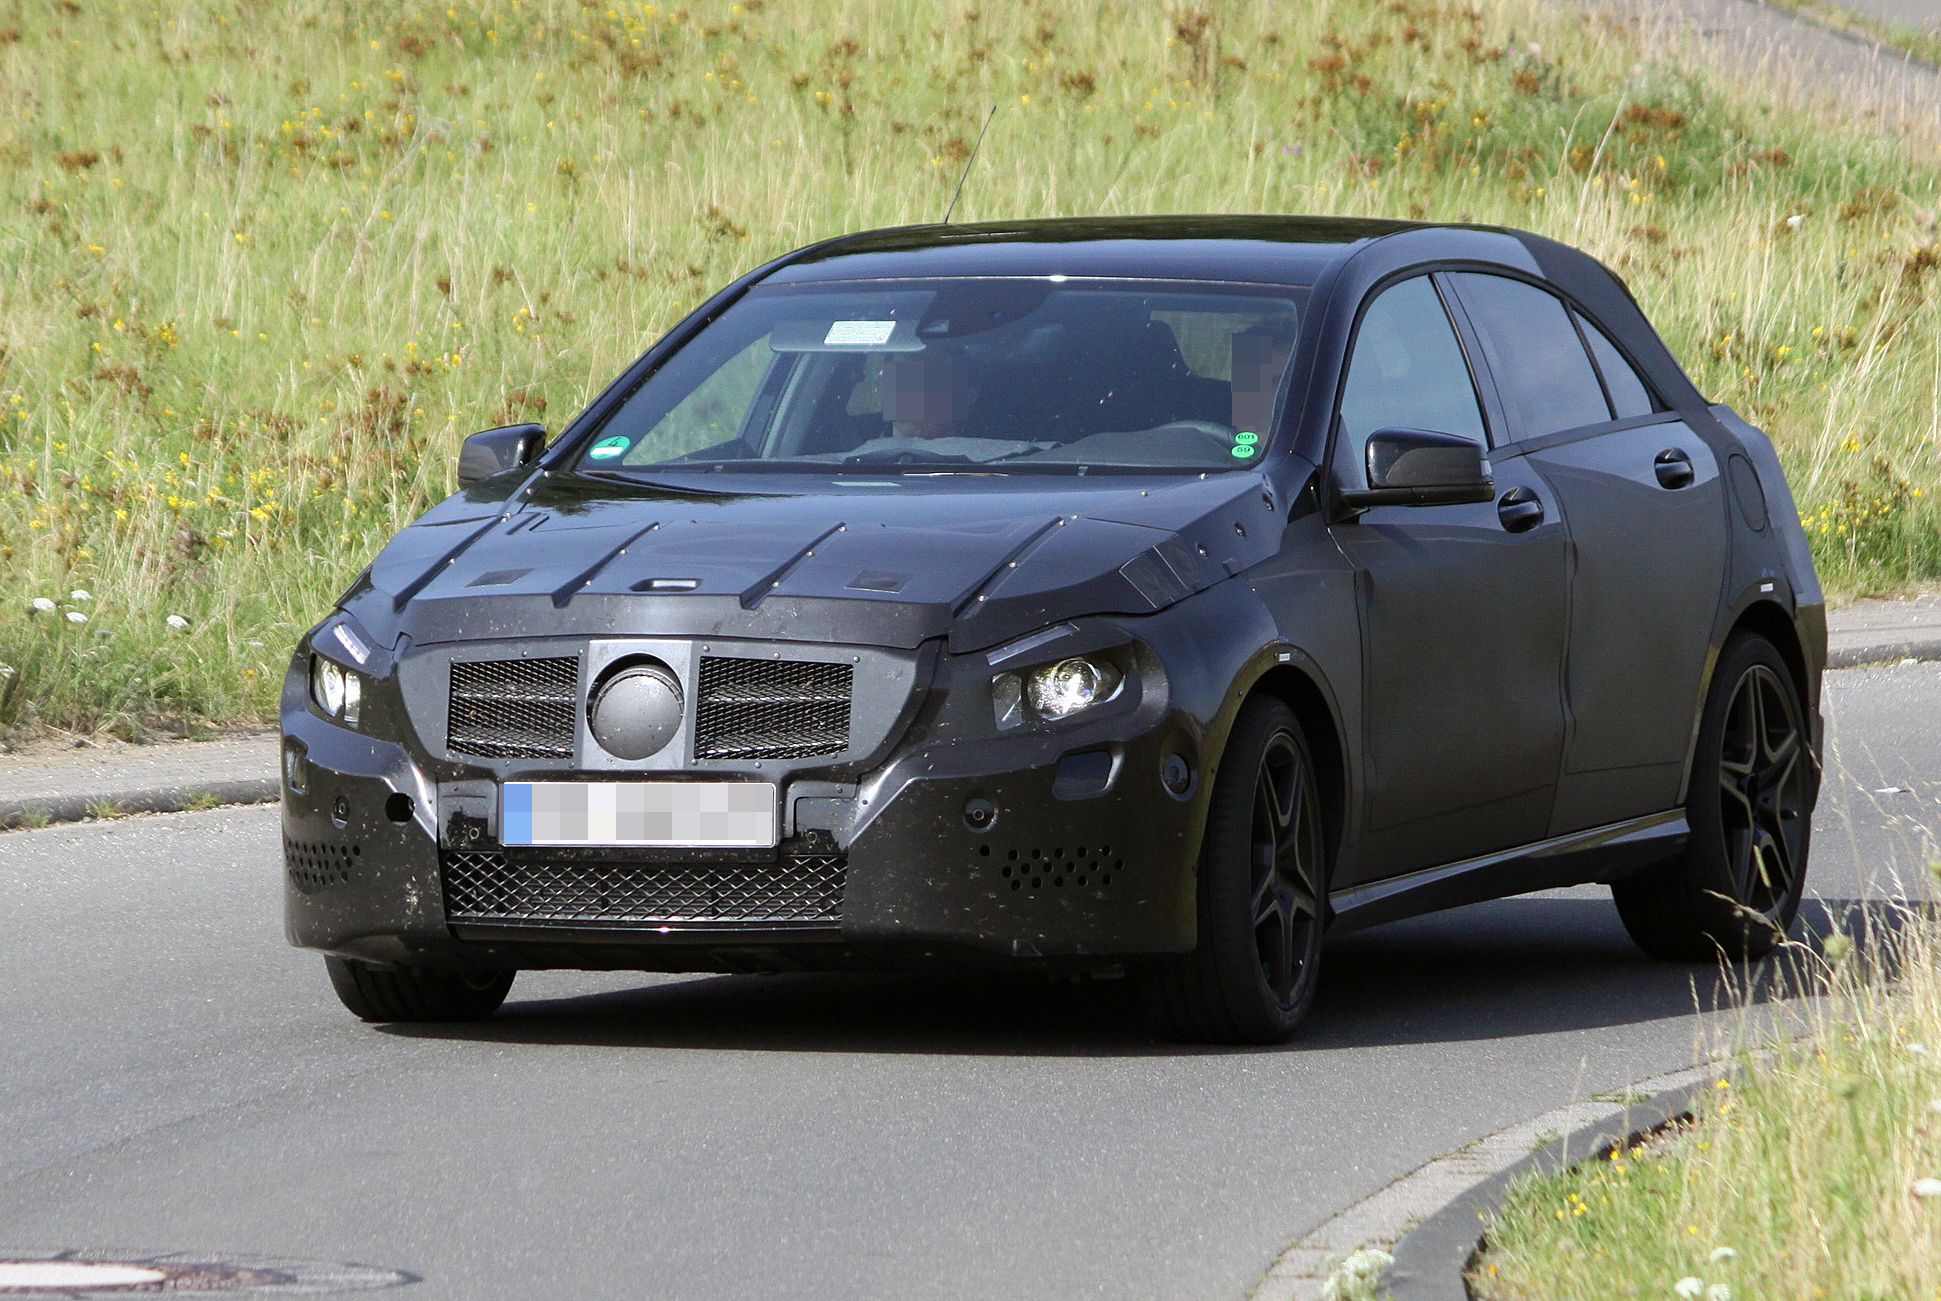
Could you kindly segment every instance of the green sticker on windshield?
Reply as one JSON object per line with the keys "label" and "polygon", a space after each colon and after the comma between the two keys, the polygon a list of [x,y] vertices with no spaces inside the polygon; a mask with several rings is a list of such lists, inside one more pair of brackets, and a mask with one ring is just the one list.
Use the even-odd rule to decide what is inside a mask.
{"label": "green sticker on windshield", "polygon": [[620,456],[628,451],[632,441],[629,436],[617,435],[598,440],[590,449],[588,455],[594,459],[609,459]]}
{"label": "green sticker on windshield", "polygon": [[1235,443],[1250,445],[1256,443],[1258,439],[1258,434],[1250,431],[1240,431],[1235,434]]}
{"label": "green sticker on windshield", "polygon": [[1231,455],[1236,458],[1244,459],[1251,458],[1257,450],[1253,444],[1236,444],[1231,450]]}

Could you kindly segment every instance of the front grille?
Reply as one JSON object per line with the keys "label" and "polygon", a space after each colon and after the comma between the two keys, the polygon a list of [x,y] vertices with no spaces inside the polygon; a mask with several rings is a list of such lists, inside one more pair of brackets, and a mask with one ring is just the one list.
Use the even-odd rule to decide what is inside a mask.
{"label": "front grille", "polygon": [[704,923],[758,925],[840,922],[847,858],[837,854],[790,854],[773,863],[678,864],[571,861],[554,862],[512,861],[500,850],[447,851],[442,860],[447,917],[450,923],[547,926]]}
{"label": "front grille", "polygon": [[450,672],[447,748],[452,753],[491,758],[571,758],[578,706],[578,658],[569,656],[556,658],[452,662]]}
{"label": "front grille", "polygon": [[699,759],[781,759],[836,754],[848,748],[853,666],[837,663],[704,657],[700,666],[695,719],[695,756]]}

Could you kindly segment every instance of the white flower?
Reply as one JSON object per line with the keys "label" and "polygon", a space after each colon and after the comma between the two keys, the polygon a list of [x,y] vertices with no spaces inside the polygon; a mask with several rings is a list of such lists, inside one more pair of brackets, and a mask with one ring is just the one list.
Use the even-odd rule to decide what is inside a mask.
{"label": "white flower", "polygon": [[1931,1111],[1937,1113],[1941,1113],[1941,1098],[1936,1098],[1931,1100],[1929,1106]]}
{"label": "white flower", "polygon": [[186,630],[189,626],[189,621],[184,617],[178,614],[172,614],[166,617],[166,623],[169,628],[176,630]]}
{"label": "white flower", "polygon": [[1919,1056],[1930,1056],[1930,1050],[1926,1045],[1916,1042],[1910,1043],[1907,1047],[1907,1051],[1911,1054]]}
{"label": "white flower", "polygon": [[1803,214],[1795,214],[1788,216],[1785,220],[1785,225],[1790,229],[1796,230],[1803,224],[1804,218]]}
{"label": "white flower", "polygon": [[1707,1301],[1731,1301],[1732,1292],[1728,1284],[1722,1282],[1712,1284],[1706,1288],[1704,1295]]}
{"label": "white flower", "polygon": [[1914,1181],[1912,1188],[1914,1195],[1921,1198],[1932,1198],[1941,1196],[1941,1180],[1933,1177],[1925,1177]]}
{"label": "white flower", "polygon": [[91,593],[84,589],[74,589],[69,593],[71,601],[83,603],[93,600]]}
{"label": "white flower", "polygon": [[56,608],[56,604],[53,600],[43,597],[35,597],[30,604],[33,611],[42,613],[53,612]]}
{"label": "white flower", "polygon": [[1394,1259],[1389,1253],[1375,1248],[1362,1248],[1352,1253],[1337,1263],[1322,1289],[1323,1301],[1362,1301],[1376,1297],[1382,1272]]}
{"label": "white flower", "polygon": [[79,611],[68,611],[65,617],[70,623],[79,624],[85,624],[88,620],[88,615]]}
{"label": "white flower", "polygon": [[1709,1256],[1709,1260],[1713,1263],[1720,1263],[1736,1259],[1739,1254],[1734,1248],[1727,1246],[1720,1246],[1712,1251]]}
{"label": "white flower", "polygon": [[1682,1298],[1698,1298],[1704,1293],[1704,1281],[1694,1276],[1687,1276],[1678,1280],[1673,1286],[1674,1294]]}
{"label": "white flower", "polygon": [[1540,44],[1536,42],[1530,42],[1526,47],[1527,54],[1532,59],[1540,58],[1542,54],[1542,48]]}

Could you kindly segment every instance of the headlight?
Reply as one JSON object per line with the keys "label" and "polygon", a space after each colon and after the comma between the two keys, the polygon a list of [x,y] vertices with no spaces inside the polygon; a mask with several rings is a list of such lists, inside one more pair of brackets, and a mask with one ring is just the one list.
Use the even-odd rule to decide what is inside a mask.
{"label": "headlight", "polygon": [[312,654],[310,673],[310,693],[312,701],[325,716],[353,726],[357,724],[361,710],[361,676],[320,655]]}
{"label": "headlight", "polygon": [[1019,674],[1001,674],[992,681],[994,704],[1000,726],[1015,726],[1028,713],[1047,719],[1062,719],[1114,698],[1123,682],[1123,673],[1109,661],[1089,655],[1069,658]]}

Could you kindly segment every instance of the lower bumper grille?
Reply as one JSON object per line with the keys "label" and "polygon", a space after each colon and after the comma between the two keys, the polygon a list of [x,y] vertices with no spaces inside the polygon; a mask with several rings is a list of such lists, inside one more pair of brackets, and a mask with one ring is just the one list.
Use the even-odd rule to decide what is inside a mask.
{"label": "lower bumper grille", "polygon": [[843,855],[788,855],[773,863],[651,863],[511,861],[501,850],[447,852],[442,869],[448,922],[462,924],[563,926],[633,924],[833,925],[840,922],[847,863]]}

